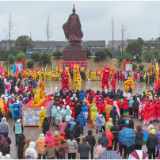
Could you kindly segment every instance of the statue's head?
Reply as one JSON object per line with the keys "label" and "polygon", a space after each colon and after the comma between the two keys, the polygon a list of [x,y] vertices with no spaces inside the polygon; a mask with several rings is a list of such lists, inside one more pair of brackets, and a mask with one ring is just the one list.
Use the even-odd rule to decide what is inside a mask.
{"label": "statue's head", "polygon": [[72,12],[75,13],[76,12],[75,7],[75,5],[73,5],[73,9]]}

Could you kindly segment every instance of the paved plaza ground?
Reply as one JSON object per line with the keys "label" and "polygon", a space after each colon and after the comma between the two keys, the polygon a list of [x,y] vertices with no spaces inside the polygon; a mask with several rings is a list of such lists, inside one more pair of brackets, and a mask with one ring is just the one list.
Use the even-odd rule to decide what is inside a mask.
{"label": "paved plaza ground", "polygon": [[[15,135],[13,132],[13,127],[15,123],[15,120],[11,120],[11,119],[7,117],[7,122],[8,122],[10,126],[10,131],[11,129],[9,136],[10,137],[12,142],[11,145],[11,150],[10,155],[11,153],[11,158],[16,159],[17,159],[17,148],[15,145]],[[37,131],[38,127],[24,127],[24,134],[26,138],[28,138],[32,139],[30,140],[35,142],[38,138],[41,132],[39,132]],[[85,90],[90,88],[96,91],[96,90],[100,90],[101,92],[101,82],[99,81],[89,81],[91,82],[82,81],[82,89]],[[48,94],[52,92],[53,93],[55,87],[58,86],[60,89],[61,87],[61,82],[59,81],[53,81],[49,82],[46,82],[45,86],[46,88],[46,93]],[[146,87],[145,83],[141,82],[137,82],[139,83],[135,83],[134,91],[133,94],[142,94]],[[86,124],[88,125],[84,127],[84,135],[87,135],[87,132],[90,128],[93,132],[93,134],[96,134],[96,130],[91,128],[91,126],[90,124]],[[143,128],[146,128],[150,125],[143,125],[143,121],[139,121],[138,119],[134,119],[134,124],[135,128],[138,124],[141,124]],[[124,88],[123,83],[124,82],[117,82],[117,90],[118,88],[122,89]],[[52,133],[57,130],[57,127],[51,125],[50,123],[50,129],[52,132]],[[156,130],[158,130],[158,125],[159,127],[158,121],[155,121],[152,123],[156,128],[157,126]],[[76,156],[77,160],[79,157],[79,153],[77,153]],[[144,146],[143,145],[143,150],[146,151],[146,147]],[[96,143],[98,139],[98,136],[94,136],[96,137]],[[72,85],[70,89],[72,89],[73,86]],[[96,145],[97,147],[97,142]],[[67,159],[67,154],[66,157]],[[127,118],[126,116],[125,118]]]}

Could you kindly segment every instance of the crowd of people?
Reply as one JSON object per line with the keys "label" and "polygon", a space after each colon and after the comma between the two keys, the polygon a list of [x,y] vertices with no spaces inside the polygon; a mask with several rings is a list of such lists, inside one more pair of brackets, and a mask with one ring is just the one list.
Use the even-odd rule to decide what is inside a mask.
{"label": "crowd of people", "polygon": [[[96,91],[89,89],[90,90],[80,91],[66,90],[55,88],[54,92],[50,95],[53,99],[53,104],[50,115],[51,119],[45,117],[42,124],[42,129],[38,130],[42,132],[36,142],[31,141],[31,139],[23,134],[24,130],[20,119],[22,116],[22,107],[34,98],[34,94],[33,89],[37,87],[36,81],[30,76],[24,79],[20,73],[16,76],[9,76],[8,79],[2,77],[0,80],[0,90],[2,105],[1,104],[0,117],[1,121],[0,126],[0,157],[5,158],[10,157],[10,148],[11,140],[8,135],[11,129],[9,125],[6,121],[6,117],[8,116],[16,121],[13,130],[15,134],[15,145],[18,147],[17,154],[18,159],[28,158],[31,159],[39,159],[43,158],[52,159],[56,158],[61,159],[67,158],[70,159],[76,159],[78,151],[80,159],[97,158],[101,159],[106,158],[108,154],[116,153],[117,158],[131,158],[134,151],[138,150],[142,151],[143,139],[142,125],[134,126],[133,117],[143,121],[144,124],[148,124],[156,120],[160,121],[160,116],[159,109],[160,105],[159,100],[160,87],[159,79],[154,90],[153,88],[144,91],[142,95],[131,95],[131,93],[125,92],[119,89],[115,90]],[[151,124],[148,128],[149,135],[146,142],[147,152],[149,155],[149,159],[157,157],[159,156],[160,142],[160,131],[156,132],[156,128]],[[130,147],[122,143],[118,133],[126,128],[130,128],[134,131],[136,136],[135,141]],[[84,128],[90,125],[91,129],[88,130],[88,135],[84,135]],[[53,134],[50,129],[52,125],[57,127]],[[13,105],[13,111],[10,110],[10,105]],[[95,130],[96,134],[91,133]],[[130,75],[131,72],[125,72]],[[40,109],[44,110],[44,106]],[[157,152],[155,150],[157,146]]]}

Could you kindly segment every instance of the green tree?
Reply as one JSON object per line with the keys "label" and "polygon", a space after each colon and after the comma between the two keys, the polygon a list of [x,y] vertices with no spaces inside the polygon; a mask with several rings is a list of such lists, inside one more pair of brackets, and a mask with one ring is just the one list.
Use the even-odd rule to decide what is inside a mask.
{"label": "green tree", "polygon": [[16,59],[15,56],[14,56],[11,54],[10,54],[7,59],[7,61],[9,61],[12,65],[14,63]]}
{"label": "green tree", "polygon": [[28,68],[32,68],[34,66],[34,62],[31,61],[27,62],[27,64]]}
{"label": "green tree", "polygon": [[86,57],[92,56],[92,54],[90,50],[88,48],[86,51]]}
{"label": "green tree", "polygon": [[112,56],[112,54],[110,50],[106,48],[101,49],[104,51],[105,51],[106,55],[106,56],[111,58]]}
{"label": "green tree", "polygon": [[45,64],[49,63],[51,59],[50,55],[46,54],[48,53],[43,53],[41,56],[41,62],[42,60],[44,65]]}
{"label": "green tree", "polygon": [[21,35],[23,36],[19,36],[15,42],[15,47],[19,49],[19,50],[24,52],[26,55],[26,51],[31,48],[33,47],[33,42],[31,38],[25,35]]}
{"label": "green tree", "polygon": [[53,52],[53,56],[59,57],[63,55],[63,54],[61,50],[57,50]]}
{"label": "green tree", "polygon": [[123,59],[127,61],[128,60],[132,59],[133,57],[133,56],[125,51],[123,53]]}
{"label": "green tree", "polygon": [[126,47],[126,52],[132,55],[133,56],[137,54],[140,56],[138,57],[140,57],[142,53],[142,49],[143,45],[138,41],[134,41],[134,42],[128,44],[127,49]]}
{"label": "green tree", "polygon": [[150,63],[153,58],[154,60],[154,55],[151,50],[146,50],[145,52],[144,50],[143,56],[144,60],[149,63]]}
{"label": "green tree", "polygon": [[22,61],[20,60],[26,61],[26,57],[24,53],[19,53],[18,55],[17,53],[16,60],[17,61]]}
{"label": "green tree", "polygon": [[95,56],[101,58],[105,58],[106,56],[106,52],[103,50],[98,50],[100,51],[96,51]]}
{"label": "green tree", "polygon": [[0,49],[0,56],[2,61],[6,61],[8,57],[8,55],[7,51],[2,49],[1,51]]}
{"label": "green tree", "polygon": [[8,50],[7,51],[8,55],[11,54],[14,56],[16,56],[19,52],[20,54],[20,50],[15,47],[12,47]]}
{"label": "green tree", "polygon": [[35,60],[38,61],[39,61],[41,57],[41,53],[37,52],[33,52],[30,56],[30,58]]}

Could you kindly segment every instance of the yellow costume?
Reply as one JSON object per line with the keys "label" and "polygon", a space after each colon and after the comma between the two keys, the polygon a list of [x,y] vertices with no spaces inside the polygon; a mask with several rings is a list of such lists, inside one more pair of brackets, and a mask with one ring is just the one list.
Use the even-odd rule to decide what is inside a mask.
{"label": "yellow costume", "polygon": [[87,69],[85,72],[86,80],[90,79],[89,78],[89,71]]}
{"label": "yellow costume", "polygon": [[43,106],[42,105],[41,110],[39,113],[39,130],[41,130],[43,123],[45,117],[47,117],[46,112],[46,108],[45,110]]}
{"label": "yellow costume", "polygon": [[128,77],[128,81],[127,79],[124,83],[124,87],[125,91],[128,91],[130,87],[131,87],[133,91],[134,85],[133,78],[132,77]]}
{"label": "yellow costume", "polygon": [[74,65],[73,70],[73,75],[74,89],[77,90],[77,88],[80,92],[81,88],[81,80],[82,82],[81,76],[79,72],[79,65]]}
{"label": "yellow costume", "polygon": [[99,82],[101,79],[101,73],[102,75],[101,70],[97,70],[97,78]]}

